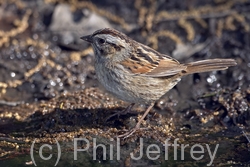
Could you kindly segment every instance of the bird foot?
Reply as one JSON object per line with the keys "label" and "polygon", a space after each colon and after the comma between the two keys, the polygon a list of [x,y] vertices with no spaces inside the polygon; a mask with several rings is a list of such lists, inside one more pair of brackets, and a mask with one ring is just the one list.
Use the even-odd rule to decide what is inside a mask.
{"label": "bird foot", "polygon": [[120,115],[125,115],[130,112],[132,108],[135,104],[133,103],[131,104],[125,109],[121,111],[115,113],[107,117],[104,121],[105,122],[106,122],[111,118],[117,115],[119,119]]}
{"label": "bird foot", "polygon": [[116,137],[122,138],[124,139],[129,137],[130,136],[138,130],[143,129],[148,129],[146,128],[140,128],[140,126],[143,120],[154,105],[154,103],[151,103],[149,107],[147,109],[143,115],[139,120],[135,127],[127,132],[121,135],[120,135]]}

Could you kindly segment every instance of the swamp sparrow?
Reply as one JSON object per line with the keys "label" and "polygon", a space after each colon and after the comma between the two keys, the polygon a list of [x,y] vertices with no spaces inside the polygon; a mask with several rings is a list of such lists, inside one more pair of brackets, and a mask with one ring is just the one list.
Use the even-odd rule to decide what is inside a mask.
{"label": "swamp sparrow", "polygon": [[90,42],[94,50],[95,56],[95,67],[97,78],[105,88],[120,99],[132,103],[126,110],[130,110],[135,103],[143,103],[149,105],[149,106],[134,128],[126,133],[117,137],[128,137],[140,128],[140,124],[154,105],[155,101],[157,100],[176,85],[181,79],[181,77],[189,74],[219,70],[224,70],[231,66],[235,66],[236,64],[235,60],[231,59],[215,59],[203,60],[184,64],[180,64],[178,61],[171,57],[158,52],[149,47],[135,41],[119,31],[109,28],[106,28],[96,31],[91,35],[80,37],[85,41]]}

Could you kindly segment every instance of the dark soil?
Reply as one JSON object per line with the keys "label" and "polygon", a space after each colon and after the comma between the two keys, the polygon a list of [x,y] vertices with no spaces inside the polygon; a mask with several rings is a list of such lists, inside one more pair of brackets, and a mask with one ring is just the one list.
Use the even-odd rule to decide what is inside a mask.
{"label": "dark soil", "polygon": [[[40,145],[47,143],[56,145],[56,139],[61,144],[62,154],[58,166],[187,166],[204,166],[210,163],[209,153],[205,150],[205,157],[197,161],[191,158],[189,150],[193,144],[210,145],[213,150],[219,144],[218,151],[213,162],[213,166],[247,166],[250,162],[249,154],[250,140],[250,26],[250,2],[246,0],[235,1],[217,0],[198,1],[200,0],[168,1],[118,1],[112,0],[100,1],[60,0],[14,1],[0,0],[0,160],[0,166],[26,166],[33,163],[30,156],[31,144],[36,139],[34,153],[37,160]],[[97,160],[92,160],[93,148],[85,154],[79,154],[78,161],[74,161],[73,142],[74,138],[83,138],[92,141],[95,137],[97,142],[104,144],[110,148],[110,144],[117,141],[116,136],[133,127],[145,109],[144,104],[138,104],[131,113],[104,121],[110,115],[126,108],[128,104],[115,98],[103,89],[96,78],[93,64],[94,60],[93,52],[88,44],[80,40],[81,36],[90,34],[96,30],[108,26],[118,29],[132,38],[157,50],[162,53],[170,55],[184,63],[199,60],[214,58],[232,58],[236,60],[238,65],[222,71],[190,75],[182,79],[182,81],[158,101],[143,123],[144,130],[140,130],[129,137],[121,140],[121,160],[112,160],[107,150],[107,160],[103,160],[103,153],[101,149],[97,151]],[[139,142],[141,137],[144,141],[145,150],[152,143],[161,146],[160,158],[156,160],[150,160],[144,155],[141,160],[131,160],[130,153],[139,151]],[[177,137],[179,144],[189,144],[185,151],[185,161],[181,160],[180,147],[177,160],[173,159],[174,149],[170,147],[168,160],[164,159],[165,152],[162,145],[168,138],[172,144]],[[53,160],[46,161],[38,160],[36,165],[53,166],[58,154],[54,153]],[[84,149],[84,143],[80,144]]]}

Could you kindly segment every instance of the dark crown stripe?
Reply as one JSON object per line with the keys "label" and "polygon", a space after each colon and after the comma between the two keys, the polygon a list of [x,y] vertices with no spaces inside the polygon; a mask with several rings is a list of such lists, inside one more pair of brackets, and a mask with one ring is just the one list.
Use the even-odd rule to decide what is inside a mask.
{"label": "dark crown stripe", "polygon": [[92,36],[94,36],[100,34],[106,34],[114,36],[121,38],[121,39],[127,41],[125,42],[130,41],[130,38],[124,34],[120,32],[117,31],[117,30],[109,28],[103,28],[105,29],[98,30],[94,32]]}

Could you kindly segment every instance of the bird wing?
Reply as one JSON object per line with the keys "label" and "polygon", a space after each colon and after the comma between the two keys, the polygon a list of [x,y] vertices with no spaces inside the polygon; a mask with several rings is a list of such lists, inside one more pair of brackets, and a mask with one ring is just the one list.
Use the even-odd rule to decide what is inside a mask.
{"label": "bird wing", "polygon": [[148,47],[143,45],[139,45],[136,50],[136,54],[130,54],[132,55],[130,58],[123,61],[121,63],[125,69],[127,69],[130,73],[134,74],[147,76],[154,77],[161,77],[174,75],[186,69],[187,67],[179,63],[178,61],[171,57],[166,55],[161,54],[154,50]]}

